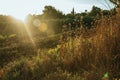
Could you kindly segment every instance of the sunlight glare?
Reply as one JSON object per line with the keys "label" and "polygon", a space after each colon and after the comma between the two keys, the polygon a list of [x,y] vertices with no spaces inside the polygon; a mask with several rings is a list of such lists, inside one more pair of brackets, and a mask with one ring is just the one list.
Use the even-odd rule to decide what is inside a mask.
{"label": "sunlight glare", "polygon": [[25,22],[26,18],[26,16],[14,15],[13,16],[14,18],[21,21]]}
{"label": "sunlight glare", "polygon": [[27,32],[28,38],[29,36],[30,41],[33,45],[36,49],[36,45],[34,41],[33,37],[29,28],[27,24],[24,23],[25,29]]}

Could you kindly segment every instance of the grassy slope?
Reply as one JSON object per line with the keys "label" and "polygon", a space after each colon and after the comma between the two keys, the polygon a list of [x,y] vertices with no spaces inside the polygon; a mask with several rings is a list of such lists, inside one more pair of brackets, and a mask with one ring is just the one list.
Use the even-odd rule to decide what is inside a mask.
{"label": "grassy slope", "polygon": [[119,70],[120,65],[119,63],[120,57],[120,53],[119,55],[120,49],[120,37],[119,33],[120,29],[120,25],[119,20],[120,16],[118,13],[118,15],[111,17],[104,17],[96,24],[96,28],[86,31],[82,28],[78,29],[78,31],[75,31],[75,37],[74,38],[68,35],[72,33],[66,33],[65,31],[64,36],[66,37],[61,37],[60,46],[59,44],[56,48],[47,50],[37,50],[37,55],[29,58],[21,58],[17,60],[11,62],[4,66],[0,71],[0,79],[3,80],[112,80],[117,77],[120,78],[120,68]]}

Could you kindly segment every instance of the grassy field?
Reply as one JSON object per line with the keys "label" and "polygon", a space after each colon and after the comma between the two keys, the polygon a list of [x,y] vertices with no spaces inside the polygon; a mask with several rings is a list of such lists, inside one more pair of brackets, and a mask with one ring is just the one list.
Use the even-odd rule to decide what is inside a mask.
{"label": "grassy field", "polygon": [[[42,38],[35,36],[31,40],[31,38],[28,32],[28,38],[23,38],[19,37],[15,34],[11,34],[6,36],[2,35],[0,35],[0,80],[119,80],[120,78],[120,32],[120,14],[118,10],[118,14],[117,14],[113,16],[104,16],[99,20],[97,20],[94,27],[90,29],[86,29],[81,26],[80,27],[76,29],[71,31],[66,31],[64,28],[62,33],[57,35],[50,35],[52,36]],[[30,42],[33,41],[35,42]]]}

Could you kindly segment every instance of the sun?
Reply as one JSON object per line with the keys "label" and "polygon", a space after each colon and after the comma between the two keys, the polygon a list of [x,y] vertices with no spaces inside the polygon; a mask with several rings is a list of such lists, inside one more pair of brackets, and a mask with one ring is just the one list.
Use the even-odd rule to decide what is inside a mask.
{"label": "sun", "polygon": [[24,15],[13,15],[14,18],[21,21],[25,22],[26,18],[26,16]]}

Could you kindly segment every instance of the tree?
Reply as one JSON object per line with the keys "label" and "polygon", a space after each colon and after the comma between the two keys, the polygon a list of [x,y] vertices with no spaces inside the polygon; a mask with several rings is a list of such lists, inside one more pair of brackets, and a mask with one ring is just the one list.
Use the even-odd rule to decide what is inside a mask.
{"label": "tree", "polygon": [[117,6],[118,8],[120,4],[120,0],[108,0]]}
{"label": "tree", "polygon": [[101,13],[101,9],[95,6],[93,6],[91,12],[90,11],[89,15],[94,17],[94,16],[98,15],[99,17]]}
{"label": "tree", "polygon": [[93,25],[94,21],[94,18],[90,16],[85,16],[82,21],[83,28],[84,27],[90,29],[94,24]]}
{"label": "tree", "polygon": [[63,14],[61,11],[55,9],[54,7],[50,6],[45,6],[43,12],[42,18],[45,19],[54,19],[63,18],[64,15]]}
{"label": "tree", "polygon": [[71,12],[71,13],[74,17],[75,13],[74,7]]}

